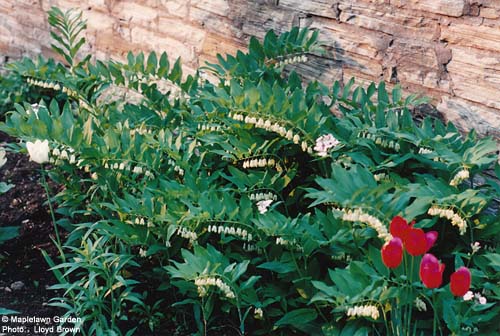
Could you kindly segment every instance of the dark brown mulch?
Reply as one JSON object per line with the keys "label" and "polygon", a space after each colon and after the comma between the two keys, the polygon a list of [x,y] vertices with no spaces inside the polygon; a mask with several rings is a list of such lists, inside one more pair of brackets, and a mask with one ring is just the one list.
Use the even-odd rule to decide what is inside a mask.
{"label": "dark brown mulch", "polygon": [[[61,309],[46,305],[55,293],[46,287],[57,283],[41,253],[43,249],[55,259],[57,254],[56,249],[50,238],[54,236],[53,225],[46,201],[46,194],[39,182],[40,176],[39,165],[29,161],[27,155],[7,152],[7,162],[0,170],[0,181],[16,185],[11,190],[0,196],[0,226],[19,226],[19,236],[0,245],[0,307],[18,311],[18,317],[52,317],[62,315]],[[13,330],[1,330],[5,326],[14,327],[23,326],[29,331],[21,334],[26,335],[32,335],[35,323],[0,323],[0,335],[10,335]],[[1,133],[0,138],[1,143],[14,141]]]}

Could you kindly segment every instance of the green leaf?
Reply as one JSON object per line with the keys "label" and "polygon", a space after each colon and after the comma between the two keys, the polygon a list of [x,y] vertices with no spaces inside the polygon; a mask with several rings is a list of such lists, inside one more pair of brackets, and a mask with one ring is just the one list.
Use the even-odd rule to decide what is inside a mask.
{"label": "green leaf", "polygon": [[19,314],[19,312],[12,310],[0,307],[0,315],[6,315]]}
{"label": "green leaf", "polygon": [[386,105],[390,104],[389,97],[386,89],[385,82],[380,82],[378,88],[378,102],[379,104],[384,103],[382,104]]}
{"label": "green leaf", "polygon": [[11,239],[16,238],[19,234],[19,227],[17,226],[3,226],[5,227],[0,227],[0,243],[4,242]]}
{"label": "green leaf", "polygon": [[317,314],[316,310],[308,308],[300,308],[302,309],[297,309],[287,313],[280,319],[275,323],[275,326],[280,326],[289,325],[297,327],[297,326],[301,326],[316,319],[317,318]]}
{"label": "green leaf", "polygon": [[0,194],[6,193],[7,192],[15,186],[16,185],[10,184],[8,184],[4,182],[0,182]]}
{"label": "green leaf", "polygon": [[155,74],[156,73],[157,61],[158,63],[156,54],[154,51],[150,53],[147,60],[146,73],[153,74]]}
{"label": "green leaf", "polygon": [[160,78],[166,78],[168,74],[169,68],[169,63],[168,56],[166,52],[163,52],[160,57],[159,66],[159,68],[157,74]]}
{"label": "green leaf", "polygon": [[288,263],[276,261],[272,261],[270,262],[266,262],[256,267],[269,270],[282,274],[293,272],[295,270],[295,266],[293,262],[288,262]]}
{"label": "green leaf", "polygon": [[486,258],[490,261],[489,265],[497,271],[500,271],[500,254],[496,253],[488,253],[483,256]]}

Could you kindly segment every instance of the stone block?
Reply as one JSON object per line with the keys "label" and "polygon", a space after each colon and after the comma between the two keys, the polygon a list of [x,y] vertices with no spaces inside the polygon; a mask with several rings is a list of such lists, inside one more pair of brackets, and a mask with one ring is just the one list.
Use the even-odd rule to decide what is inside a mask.
{"label": "stone block", "polygon": [[339,18],[340,21],[349,24],[378,32],[382,32],[396,37],[400,37],[417,40],[432,40],[439,36],[439,21],[434,18],[428,18],[414,10],[399,9],[395,10],[387,6],[382,7],[364,2],[354,2],[341,0],[339,7],[341,11]]}
{"label": "stone block", "polygon": [[332,20],[321,18],[314,18],[310,26],[312,28],[318,29],[320,33],[319,39],[323,45],[330,47],[338,52],[342,53],[346,51],[368,57],[376,58],[380,59],[389,46],[392,40],[391,36],[383,33],[379,33],[362,28],[358,28],[352,25],[340,23]]}
{"label": "stone block", "polygon": [[188,1],[184,0],[158,0],[160,8],[163,8],[169,16],[179,17],[183,18],[187,18],[189,11],[190,7],[190,3]]}
{"label": "stone block", "polygon": [[201,51],[204,39],[206,35],[206,31],[200,28],[194,26],[185,22],[185,21],[178,18],[166,17],[160,17],[159,20],[157,29],[159,33],[164,34],[178,40],[183,43],[193,46],[198,52]]}
{"label": "stone block", "polygon": [[475,104],[472,102],[456,97],[452,97],[444,96],[441,101],[437,106],[437,109],[444,114],[448,121],[453,122],[457,127],[463,131],[469,131],[474,128],[480,135],[494,135],[500,142],[500,137],[498,133],[500,129],[500,115],[497,109],[492,109],[480,104]]}
{"label": "stone block", "polygon": [[493,29],[490,27],[469,25],[462,23],[452,23],[448,26],[442,27],[442,30],[440,39],[446,41],[451,44],[455,44],[461,46],[466,46],[484,50],[489,50],[497,52],[500,52],[500,29]]}
{"label": "stone block", "polygon": [[500,18],[500,9],[497,9],[488,7],[484,7],[480,9],[480,16],[488,19],[492,19],[494,20]]}
{"label": "stone block", "polygon": [[338,7],[338,1],[324,0],[312,0],[308,1],[300,0],[280,0],[278,4],[281,7],[294,11],[300,11],[307,14],[311,14],[316,16],[328,18],[337,19],[340,14]]}
{"label": "stone block", "polygon": [[131,24],[146,27],[154,26],[159,15],[159,11],[150,7],[142,5],[132,2],[124,2],[120,1],[113,7],[112,12],[113,16],[121,20],[127,21]]}
{"label": "stone block", "polygon": [[398,6],[404,7],[410,9],[416,9],[432,13],[440,14],[453,17],[459,17],[465,14],[466,6],[466,0],[396,0],[391,2]]}

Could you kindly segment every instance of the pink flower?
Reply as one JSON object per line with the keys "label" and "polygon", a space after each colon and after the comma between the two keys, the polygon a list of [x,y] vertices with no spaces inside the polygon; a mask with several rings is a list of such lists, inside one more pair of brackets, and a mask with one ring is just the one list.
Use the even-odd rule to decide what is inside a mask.
{"label": "pink flower", "polygon": [[420,278],[424,285],[428,288],[437,288],[441,286],[443,273],[445,268],[445,265],[439,262],[435,256],[431,254],[425,254],[422,259],[420,266],[420,270],[419,272]]}
{"label": "pink flower", "polygon": [[432,248],[438,237],[438,232],[436,231],[430,231],[426,233],[425,232],[425,236],[427,244],[427,248],[425,252],[427,252]]}

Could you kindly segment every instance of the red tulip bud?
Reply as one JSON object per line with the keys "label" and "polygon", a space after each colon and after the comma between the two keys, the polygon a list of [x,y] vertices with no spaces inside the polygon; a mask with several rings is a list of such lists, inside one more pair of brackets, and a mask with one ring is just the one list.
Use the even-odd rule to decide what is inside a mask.
{"label": "red tulip bud", "polygon": [[470,288],[471,282],[471,274],[468,268],[462,266],[456,271],[451,275],[450,282],[450,289],[454,296],[463,296],[467,293]]}
{"label": "red tulip bud", "polygon": [[407,233],[409,229],[409,225],[405,219],[399,216],[395,216],[392,220],[390,224],[390,232],[392,236],[397,237],[404,241]]}
{"label": "red tulip bud", "polygon": [[395,268],[399,266],[402,261],[403,255],[403,244],[401,238],[395,237],[388,242],[384,244],[381,251],[382,259],[385,266],[389,268]]}
{"label": "red tulip bud", "polygon": [[422,259],[420,266],[420,270],[419,272],[420,278],[424,285],[428,288],[438,288],[442,282],[442,278],[445,267],[445,265],[439,262],[435,256],[431,254],[425,254]]}

